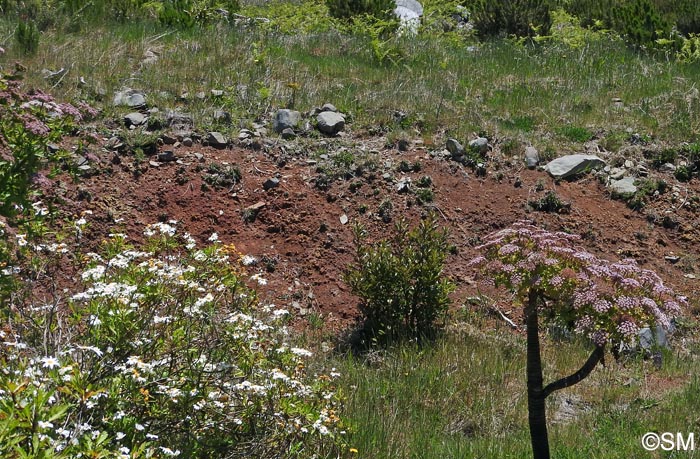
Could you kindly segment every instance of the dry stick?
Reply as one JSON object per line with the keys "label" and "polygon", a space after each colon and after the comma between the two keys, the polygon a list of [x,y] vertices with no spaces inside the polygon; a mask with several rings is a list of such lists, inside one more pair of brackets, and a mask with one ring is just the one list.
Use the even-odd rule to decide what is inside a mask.
{"label": "dry stick", "polygon": [[509,318],[494,304],[492,305],[487,305],[488,309],[495,312],[499,314],[502,319],[509,325],[513,328],[516,329],[518,328],[517,324],[516,324]]}
{"label": "dry stick", "polygon": [[54,89],[62,82],[65,77],[70,71],[71,69],[74,65],[74,63],[72,63],[70,67],[71,68],[66,69],[65,71],[59,79],[52,87],[52,89]]}

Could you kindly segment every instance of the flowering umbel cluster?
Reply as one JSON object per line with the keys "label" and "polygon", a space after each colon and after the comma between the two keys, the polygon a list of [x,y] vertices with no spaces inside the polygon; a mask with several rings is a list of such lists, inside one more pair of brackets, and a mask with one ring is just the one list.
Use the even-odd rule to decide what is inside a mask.
{"label": "flowering umbel cluster", "polygon": [[562,232],[549,232],[526,222],[518,222],[510,227],[488,235],[482,245],[476,248],[483,254],[472,260],[471,265],[479,267],[488,282],[512,290],[520,302],[524,304],[533,288],[548,310],[544,313],[572,326],[575,331],[592,339],[596,345],[602,346],[608,342],[626,342],[635,337],[639,328],[657,323],[668,329],[671,319],[681,313],[681,305],[687,305],[687,299],[666,286],[655,272],[641,268],[632,258],[614,262],[600,258],[580,248],[578,236]]}

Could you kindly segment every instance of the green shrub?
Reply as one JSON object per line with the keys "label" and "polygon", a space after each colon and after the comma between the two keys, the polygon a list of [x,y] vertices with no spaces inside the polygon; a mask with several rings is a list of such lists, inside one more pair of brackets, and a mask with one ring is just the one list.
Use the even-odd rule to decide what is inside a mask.
{"label": "green shrub", "polygon": [[466,0],[462,3],[472,12],[470,18],[479,36],[491,36],[504,34],[522,37],[529,37],[537,34],[548,35],[551,24],[550,10],[554,7],[550,0]]}
{"label": "green shrub", "polygon": [[326,0],[326,4],[331,16],[340,19],[349,19],[357,16],[370,15],[379,18],[388,18],[395,6],[394,0]]}
{"label": "green shrub", "polygon": [[14,35],[15,39],[20,51],[24,55],[33,55],[38,51],[40,35],[39,31],[36,25],[33,21],[26,22],[21,20],[17,25]]}
{"label": "green shrub", "polygon": [[354,229],[355,244],[357,249],[354,264],[346,274],[345,279],[354,294],[360,297],[360,309],[365,319],[365,330],[371,338],[384,344],[400,338],[419,339],[433,336],[450,303],[449,294],[455,287],[442,273],[449,248],[446,230],[440,229],[434,214],[411,230],[404,221],[396,224],[393,238],[374,244],[367,243],[363,229],[359,224]]}

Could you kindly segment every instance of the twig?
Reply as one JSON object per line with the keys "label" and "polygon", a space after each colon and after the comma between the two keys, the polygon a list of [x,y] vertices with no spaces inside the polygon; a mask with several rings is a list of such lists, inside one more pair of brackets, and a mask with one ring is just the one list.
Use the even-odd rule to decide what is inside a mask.
{"label": "twig", "polygon": [[494,304],[492,305],[488,305],[489,310],[496,312],[505,322],[513,328],[516,329],[518,328],[517,324],[516,324],[509,318]]}
{"label": "twig", "polygon": [[[62,82],[66,75],[70,72],[70,68],[69,68],[65,70],[59,79],[52,87],[52,89],[54,89]],[[71,68],[72,68],[74,64],[71,64]]]}

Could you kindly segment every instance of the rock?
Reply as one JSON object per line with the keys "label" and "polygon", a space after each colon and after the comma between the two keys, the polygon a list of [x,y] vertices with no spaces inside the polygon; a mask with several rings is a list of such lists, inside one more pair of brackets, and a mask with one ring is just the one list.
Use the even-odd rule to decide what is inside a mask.
{"label": "rock", "polygon": [[658,169],[662,172],[668,172],[672,173],[675,172],[676,168],[676,167],[674,164],[670,163],[665,163]]}
{"label": "rock", "polygon": [[213,89],[210,92],[212,97],[222,97],[224,93],[224,91],[223,90]]}
{"label": "rock", "polygon": [[464,148],[459,141],[453,138],[449,138],[446,143],[446,147],[450,154],[452,158],[456,160],[460,160],[464,156],[465,152]]}
{"label": "rock", "polygon": [[185,137],[184,139],[183,137],[182,145],[186,147],[192,147],[193,145],[193,140],[189,137]]}
{"label": "rock", "polygon": [[338,112],[338,110],[333,104],[327,103],[321,107],[319,112]]}
{"label": "rock", "polygon": [[394,10],[394,15],[400,20],[399,33],[401,34],[416,35],[420,24],[420,19],[423,14],[423,7],[417,0],[396,0],[395,2],[396,6]]}
{"label": "rock", "polygon": [[293,129],[299,126],[301,119],[301,113],[295,110],[281,109],[275,115],[273,122],[273,130],[278,134],[282,132],[283,130],[288,128]]}
{"label": "rock", "polygon": [[608,171],[609,177],[612,180],[619,180],[623,178],[626,172],[626,170],[622,168],[612,168]]}
{"label": "rock", "polygon": [[168,162],[175,161],[175,156],[173,151],[171,150],[165,150],[157,155],[157,158],[159,162]]}
{"label": "rock", "polygon": [[266,191],[275,188],[279,185],[280,182],[278,178],[273,177],[266,180],[263,184],[263,189]]}
{"label": "rock", "polygon": [[411,178],[409,177],[405,177],[400,180],[397,184],[396,189],[398,193],[406,193],[410,191],[411,185]]}
{"label": "rock", "polygon": [[469,142],[469,147],[471,150],[476,152],[483,156],[488,152],[488,139],[481,137],[479,137]]}
{"label": "rock", "polygon": [[669,349],[668,337],[666,332],[660,324],[657,324],[654,328],[654,333],[651,328],[647,327],[640,329],[638,333],[639,347],[645,350],[650,350],[655,347]]}
{"label": "rock", "polygon": [[116,106],[126,106],[134,108],[146,106],[146,95],[142,92],[128,88],[123,90],[116,93],[113,100],[113,104]]}
{"label": "rock", "polygon": [[317,117],[317,126],[318,130],[325,134],[330,135],[334,135],[343,130],[345,125],[345,120],[343,116],[335,112],[321,112]]}
{"label": "rock", "polygon": [[162,134],[161,137],[160,137],[164,144],[169,145],[173,145],[177,142],[177,138],[171,135],[167,134]]}
{"label": "rock", "polygon": [[213,131],[208,133],[207,139],[207,143],[211,146],[220,149],[226,148],[228,145],[228,141],[224,135],[219,132]]}
{"label": "rock", "polygon": [[556,179],[562,179],[586,172],[592,169],[600,168],[605,166],[604,161],[594,155],[588,155],[576,154],[574,155],[569,155],[558,158],[548,163],[544,168],[550,175]]}
{"label": "rock", "polygon": [[199,92],[195,93],[195,97],[200,100],[205,100],[206,98],[206,93],[203,91],[197,91]]}
{"label": "rock", "polygon": [[149,163],[152,167],[159,167],[160,165],[160,163],[156,161],[150,160]]}
{"label": "rock", "polygon": [[634,168],[634,162],[630,160],[626,160],[624,163],[624,167],[628,169],[630,169]]}
{"label": "rock", "polygon": [[638,190],[634,183],[636,178],[632,177],[626,177],[620,180],[612,180],[608,186],[611,191],[615,194],[622,195],[626,195],[633,194]]}
{"label": "rock", "polygon": [[194,122],[193,118],[190,114],[169,110],[166,113],[166,124],[176,136],[185,137],[191,137],[192,131],[194,127]]}
{"label": "rock", "polygon": [[347,224],[349,220],[348,221],[348,216],[346,214],[342,214],[339,218],[340,221],[342,225],[343,225]]}
{"label": "rock", "polygon": [[538,150],[531,146],[527,146],[525,150],[525,162],[528,169],[534,169],[538,164],[540,160]]}
{"label": "rock", "polygon": [[281,135],[283,139],[287,140],[291,140],[297,137],[293,129],[289,128],[287,128],[282,131]]}
{"label": "rock", "polygon": [[407,139],[401,138],[403,139],[399,139],[397,146],[398,150],[403,152],[408,151],[410,144],[410,143]]}
{"label": "rock", "polygon": [[138,112],[133,112],[128,114],[124,117],[124,121],[127,127],[134,126],[138,126],[142,125],[146,121],[146,117],[142,114]]}
{"label": "rock", "polygon": [[231,115],[229,112],[222,110],[215,110],[212,116],[214,121],[221,123],[228,124],[230,124],[232,120]]}

